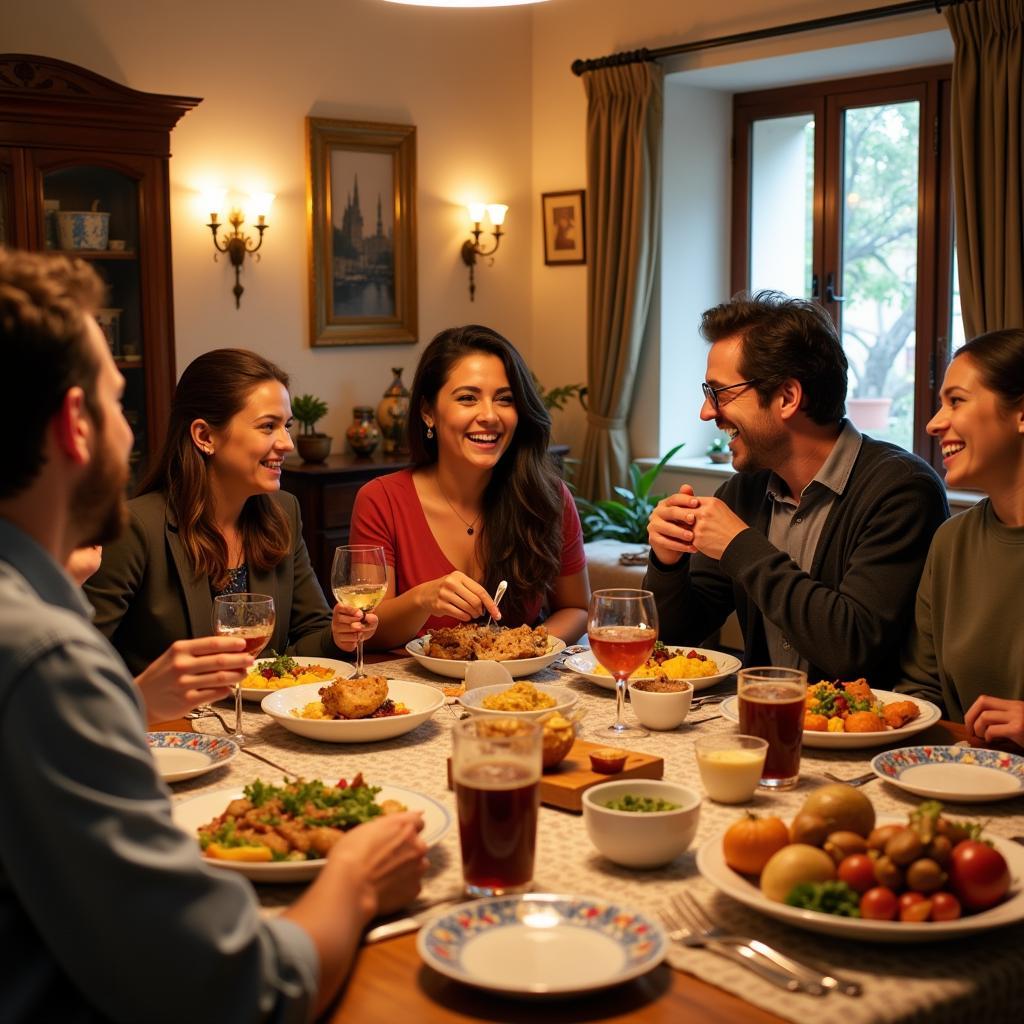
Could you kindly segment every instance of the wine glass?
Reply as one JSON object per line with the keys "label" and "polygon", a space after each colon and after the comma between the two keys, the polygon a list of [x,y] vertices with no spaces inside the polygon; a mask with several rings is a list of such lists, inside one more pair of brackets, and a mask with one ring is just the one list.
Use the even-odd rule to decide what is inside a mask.
{"label": "wine glass", "polygon": [[[245,652],[255,657],[261,653],[268,643],[273,633],[276,619],[274,601],[270,595],[243,592],[220,595],[214,598],[213,623],[214,632],[219,635],[239,637],[245,641]],[[240,746],[245,742],[242,726],[242,703],[240,682],[234,685],[235,709],[235,732],[230,738]]]}
{"label": "wine glass", "polygon": [[634,738],[650,735],[639,726],[626,725],[622,720],[622,716],[627,678],[649,658],[653,650],[658,631],[657,611],[653,593],[645,590],[623,588],[598,590],[592,594],[588,614],[588,637],[595,658],[614,677],[616,685],[616,719],[614,724],[600,730],[598,734],[605,738]]}
{"label": "wine glass", "polygon": [[[378,546],[366,545],[346,545],[337,547],[332,566],[332,590],[339,604],[369,613],[385,598],[387,590],[387,568],[384,549]],[[354,678],[363,678],[363,640],[360,632],[356,637],[356,657]]]}

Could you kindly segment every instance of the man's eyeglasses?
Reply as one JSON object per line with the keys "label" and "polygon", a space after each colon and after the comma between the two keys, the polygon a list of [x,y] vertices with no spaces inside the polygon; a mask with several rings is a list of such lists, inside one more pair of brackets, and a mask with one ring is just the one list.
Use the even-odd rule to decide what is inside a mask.
{"label": "man's eyeglasses", "polygon": [[720,403],[718,397],[720,392],[726,391],[738,388],[744,388],[760,383],[760,379],[754,379],[746,381],[718,387],[711,387],[706,381],[701,383],[701,387],[705,398],[716,412],[720,409]]}

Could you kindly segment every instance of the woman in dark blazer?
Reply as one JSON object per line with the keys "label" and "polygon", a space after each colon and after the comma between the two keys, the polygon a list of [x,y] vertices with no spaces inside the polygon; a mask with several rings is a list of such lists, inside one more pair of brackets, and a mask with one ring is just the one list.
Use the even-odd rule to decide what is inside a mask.
{"label": "woman in dark blazer", "polygon": [[197,357],[183,373],[175,392],[165,448],[128,508],[129,521],[120,539],[104,549],[101,567],[84,588],[96,611],[95,624],[114,644],[134,674],[139,675],[177,640],[210,636],[214,595],[243,591],[270,594],[275,600],[276,625],[268,650],[330,658],[353,649],[357,631],[371,635],[377,619],[338,605],[331,613],[313,571],[303,539],[297,500],[280,489],[282,461],[295,446],[287,430],[292,421],[287,377],[279,368],[254,352],[222,348]]}

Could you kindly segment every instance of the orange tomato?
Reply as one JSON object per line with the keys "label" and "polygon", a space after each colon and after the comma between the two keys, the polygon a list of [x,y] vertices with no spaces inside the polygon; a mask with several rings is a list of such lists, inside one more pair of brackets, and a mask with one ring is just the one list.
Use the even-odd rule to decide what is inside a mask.
{"label": "orange tomato", "polygon": [[748,812],[744,817],[733,823],[723,836],[723,856],[728,866],[742,874],[759,875],[771,856],[790,843],[788,829],[782,820],[776,817],[759,818]]}

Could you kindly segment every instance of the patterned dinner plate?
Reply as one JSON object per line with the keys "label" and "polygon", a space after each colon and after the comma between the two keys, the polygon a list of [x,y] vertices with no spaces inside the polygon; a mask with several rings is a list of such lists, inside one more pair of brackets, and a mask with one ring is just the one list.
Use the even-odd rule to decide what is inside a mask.
{"label": "patterned dinner plate", "polygon": [[876,756],[870,766],[880,778],[917,795],[953,802],[990,802],[1024,795],[1024,757],[1012,753],[955,746],[915,746],[891,750]]}
{"label": "patterned dinner plate", "polygon": [[609,987],[645,974],[659,964],[665,956],[668,941],[660,926],[642,913],[613,902],[586,897],[546,894],[530,894],[485,899],[444,911],[422,927],[417,938],[417,948],[424,961],[438,972],[468,985],[518,997],[565,996]]}
{"label": "patterned dinner plate", "polygon": [[164,781],[175,782],[196,777],[228,763],[238,752],[238,746],[229,739],[193,732],[147,732],[147,739],[158,773]]}

